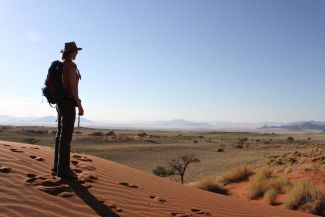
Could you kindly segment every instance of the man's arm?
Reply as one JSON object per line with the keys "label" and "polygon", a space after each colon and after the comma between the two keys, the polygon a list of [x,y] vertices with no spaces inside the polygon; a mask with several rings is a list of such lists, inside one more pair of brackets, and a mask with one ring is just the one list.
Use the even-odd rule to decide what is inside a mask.
{"label": "man's arm", "polygon": [[82,116],[84,112],[83,109],[81,102],[80,98],[79,100],[78,91],[77,81],[76,70],[76,65],[73,63],[68,63],[66,67],[67,67],[68,74],[69,86],[69,91],[72,97],[76,103],[78,107],[80,117],[81,116]]}

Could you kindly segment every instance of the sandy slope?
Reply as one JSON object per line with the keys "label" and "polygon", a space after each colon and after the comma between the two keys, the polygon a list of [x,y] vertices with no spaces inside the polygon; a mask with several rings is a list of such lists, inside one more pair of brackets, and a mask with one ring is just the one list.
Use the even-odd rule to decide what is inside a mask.
{"label": "sandy slope", "polygon": [[79,176],[79,181],[68,181],[52,176],[49,171],[52,165],[53,149],[35,145],[0,141],[0,216],[43,216],[127,216],[132,217],[141,216],[145,217],[166,216],[212,216],[251,217],[260,216],[289,217],[312,216],[307,214],[245,201],[204,191],[176,183],[170,182],[155,176],[103,159],[79,153],[71,153],[72,167]]}

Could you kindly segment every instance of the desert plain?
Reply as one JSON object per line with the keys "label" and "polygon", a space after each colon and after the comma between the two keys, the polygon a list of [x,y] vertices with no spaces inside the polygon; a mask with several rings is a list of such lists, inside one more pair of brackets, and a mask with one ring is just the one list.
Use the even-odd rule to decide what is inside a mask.
{"label": "desert plain", "polygon": [[[78,211],[69,211],[67,216],[77,216],[82,209],[85,216],[266,216],[262,209],[270,216],[308,216],[312,214],[324,217],[325,159],[325,132],[274,132],[270,130],[263,132],[234,132],[174,130],[175,131],[75,128],[72,144],[71,164],[80,179],[80,183],[70,184],[51,176],[50,169],[53,165],[53,151],[56,129],[52,127],[27,126],[0,126],[0,135],[2,154],[0,165],[4,172],[0,174],[2,183],[8,183],[1,193],[2,203],[5,208],[0,212],[0,216],[23,216],[26,210],[33,213],[25,216],[34,216],[43,208],[29,209],[34,204],[16,207],[19,202],[15,196],[19,195],[17,191],[7,189],[17,187],[7,176],[17,174],[17,181],[22,180],[21,192],[30,192],[26,189],[36,189],[39,194],[46,192],[41,198],[53,202],[50,209],[43,212],[41,216],[54,216],[56,199],[67,201]],[[184,183],[181,184],[180,176],[174,174],[167,176],[152,172],[159,167],[169,168],[171,160],[179,159],[183,156],[194,156],[198,161],[189,164],[184,175]],[[79,203],[73,200],[79,197]],[[42,167],[33,163],[44,164]],[[113,193],[109,194],[110,187]],[[63,210],[60,216],[64,216]],[[102,198],[97,199],[96,195]]]}

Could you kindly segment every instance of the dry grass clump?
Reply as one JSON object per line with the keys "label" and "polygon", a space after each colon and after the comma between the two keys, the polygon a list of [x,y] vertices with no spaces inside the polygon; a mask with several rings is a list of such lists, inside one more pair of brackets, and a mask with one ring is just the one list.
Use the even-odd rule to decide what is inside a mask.
{"label": "dry grass clump", "polygon": [[220,178],[220,182],[226,185],[227,184],[237,182],[249,180],[247,179],[253,174],[252,170],[245,165],[234,169],[224,175]]}
{"label": "dry grass clump", "polygon": [[305,179],[298,182],[294,185],[289,193],[287,200],[284,203],[287,208],[292,209],[296,209],[300,208],[310,213],[318,215],[325,216],[325,191],[318,189],[309,179]]}
{"label": "dry grass clump", "polygon": [[190,183],[188,185],[204,190],[220,194],[226,195],[228,194],[228,190],[224,187],[225,186],[216,180],[217,179],[211,178],[207,178],[199,181],[198,182]]}
{"label": "dry grass clump", "polygon": [[290,173],[291,173],[295,170],[291,167],[287,167],[283,172],[287,174]]}
{"label": "dry grass clump", "polygon": [[257,175],[267,178],[271,178],[273,173],[273,172],[270,168],[265,167],[261,168],[258,172]]}
{"label": "dry grass clump", "polygon": [[276,201],[276,198],[279,193],[278,190],[274,189],[273,187],[272,189],[270,189],[264,193],[264,198],[266,202],[267,203],[271,205],[275,205]]}
{"label": "dry grass clump", "polygon": [[280,177],[272,176],[272,171],[269,169],[265,168],[261,170],[258,173],[251,177],[249,182],[247,195],[248,199],[257,199],[264,196],[268,197],[270,204],[274,203],[277,194],[286,192],[287,188],[290,186],[290,182],[286,179],[282,177]]}
{"label": "dry grass clump", "polygon": [[304,164],[300,166],[301,169],[308,170],[316,171],[320,171],[320,165],[318,164],[312,163],[308,163],[310,164]]}

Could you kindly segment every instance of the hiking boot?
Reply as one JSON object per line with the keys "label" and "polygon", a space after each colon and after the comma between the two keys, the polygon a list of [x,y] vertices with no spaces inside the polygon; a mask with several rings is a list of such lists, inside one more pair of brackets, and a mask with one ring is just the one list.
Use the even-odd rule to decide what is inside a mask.
{"label": "hiking boot", "polygon": [[69,172],[61,173],[57,174],[57,176],[65,179],[73,180],[77,180],[79,178],[71,171],[67,171]]}

